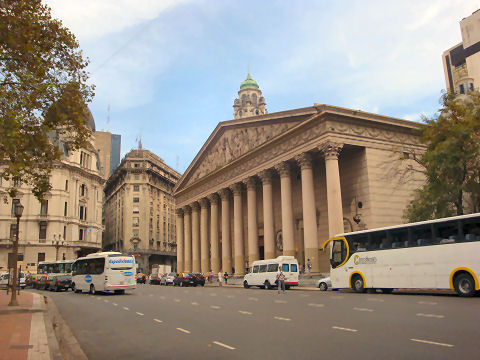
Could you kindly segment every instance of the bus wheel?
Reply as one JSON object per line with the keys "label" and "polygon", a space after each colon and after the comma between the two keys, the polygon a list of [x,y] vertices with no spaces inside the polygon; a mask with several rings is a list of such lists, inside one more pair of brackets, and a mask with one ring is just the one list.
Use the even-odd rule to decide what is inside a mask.
{"label": "bus wheel", "polygon": [[471,275],[466,273],[463,273],[455,277],[454,284],[455,289],[458,295],[464,297],[469,297],[474,295],[475,291],[475,284],[474,280]]}
{"label": "bus wheel", "polygon": [[271,288],[271,286],[268,280],[266,280],[264,284],[264,288],[267,290],[270,290]]}
{"label": "bus wheel", "polygon": [[90,293],[91,295],[95,295],[96,291],[95,292],[95,287],[92,283],[90,286]]}
{"label": "bus wheel", "polygon": [[245,279],[243,286],[244,284],[244,288],[248,289],[250,286],[249,286],[247,281]]}
{"label": "bus wheel", "polygon": [[351,285],[353,290],[358,293],[364,293],[365,291],[363,278],[359,275],[357,273],[352,279],[352,283]]}
{"label": "bus wheel", "polygon": [[391,294],[393,290],[392,288],[383,288],[381,289],[382,293],[387,294]]}

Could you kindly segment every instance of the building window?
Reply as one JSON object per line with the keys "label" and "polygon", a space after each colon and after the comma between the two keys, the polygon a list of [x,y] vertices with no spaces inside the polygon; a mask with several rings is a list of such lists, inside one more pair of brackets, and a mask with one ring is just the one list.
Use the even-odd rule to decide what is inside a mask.
{"label": "building window", "polygon": [[67,239],[66,238],[66,232],[67,228],[65,225],[63,228],[63,238],[66,242]]}
{"label": "building window", "polygon": [[85,236],[84,232],[84,229],[79,229],[79,241],[83,241],[84,239],[84,234]]}
{"label": "building window", "polygon": [[65,180],[65,191],[68,191],[68,180],[69,179]]}
{"label": "building window", "polygon": [[66,201],[64,204],[64,216],[67,216],[67,212],[68,204]]}
{"label": "building window", "polygon": [[133,212],[134,214],[138,214],[139,212],[139,208],[137,207],[133,207]]}
{"label": "building window", "polygon": [[20,188],[21,186],[21,181],[19,180],[14,180],[14,187],[16,188]]}
{"label": "building window", "polygon": [[38,263],[44,261],[45,261],[45,253],[40,253],[40,251],[37,255],[37,261]]}
{"label": "building window", "polygon": [[133,225],[134,227],[138,227],[139,225],[139,217],[133,217]]}
{"label": "building window", "polygon": [[45,221],[41,221],[39,225],[39,239],[40,241],[43,240],[45,241],[46,240],[47,230],[47,222]]}
{"label": "building window", "polygon": [[139,180],[139,175],[134,175],[134,179],[136,180]]}
{"label": "building window", "polygon": [[133,229],[133,237],[138,237],[139,235],[139,230],[137,229]]}
{"label": "building window", "polygon": [[140,166],[140,164],[138,163],[134,163],[134,168],[139,168]]}
{"label": "building window", "polygon": [[134,191],[139,191],[139,185],[134,185],[133,188]]}
{"label": "building window", "polygon": [[41,202],[40,215],[47,215],[48,211],[48,200],[45,200]]}
{"label": "building window", "polygon": [[87,188],[85,184],[83,184],[80,186],[79,193],[80,191],[80,196],[85,197],[83,196],[87,196]]}
{"label": "building window", "polygon": [[80,206],[79,213],[80,220],[87,220],[87,210],[86,206]]}
{"label": "building window", "polygon": [[139,201],[139,197],[133,197],[133,201],[134,203],[138,203]]}
{"label": "building window", "polygon": [[15,210],[16,204],[20,203],[20,199],[13,199],[12,201],[11,216],[15,216]]}
{"label": "building window", "polygon": [[464,84],[460,84],[459,87],[459,93],[461,94],[465,94],[465,89]]}

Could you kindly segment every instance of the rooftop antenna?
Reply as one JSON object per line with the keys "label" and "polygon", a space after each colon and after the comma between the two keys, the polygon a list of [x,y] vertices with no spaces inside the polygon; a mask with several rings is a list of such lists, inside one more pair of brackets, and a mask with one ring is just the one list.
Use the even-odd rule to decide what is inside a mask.
{"label": "rooftop antenna", "polygon": [[136,138],[137,145],[137,149],[139,150],[143,150],[142,149],[141,134],[139,134]]}

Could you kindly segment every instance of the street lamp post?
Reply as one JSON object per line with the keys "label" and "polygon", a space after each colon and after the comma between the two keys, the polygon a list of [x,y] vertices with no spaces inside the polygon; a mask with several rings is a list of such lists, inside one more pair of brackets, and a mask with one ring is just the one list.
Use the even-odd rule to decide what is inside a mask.
{"label": "street lamp post", "polygon": [[13,246],[14,253],[13,254],[13,263],[14,267],[13,280],[11,298],[10,302],[7,306],[18,306],[17,298],[16,296],[17,288],[18,270],[17,266],[18,254],[19,230],[20,219],[22,215],[24,207],[19,201],[15,206],[14,212],[17,219],[16,231],[16,235]]}

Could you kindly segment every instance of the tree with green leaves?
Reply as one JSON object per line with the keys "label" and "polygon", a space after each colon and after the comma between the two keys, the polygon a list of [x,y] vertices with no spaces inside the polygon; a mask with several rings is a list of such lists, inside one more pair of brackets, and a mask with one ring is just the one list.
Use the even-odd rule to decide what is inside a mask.
{"label": "tree with green leaves", "polygon": [[[53,166],[61,157],[64,147],[73,150],[83,147],[91,133],[86,125],[90,115],[86,104],[93,98],[93,86],[87,84],[88,76],[86,69],[89,61],[84,58],[74,35],[57,20],[52,18],[50,9],[39,0],[0,0],[0,175],[3,179],[30,185],[33,193],[40,201],[51,188],[49,179]],[[11,197],[15,197],[18,189],[13,185],[8,192]]]}
{"label": "tree with green leaves", "polygon": [[415,159],[421,165],[426,179],[424,186],[416,191],[414,198],[407,207],[404,213],[404,218],[410,222],[463,214],[480,211],[480,93],[475,90],[466,95],[458,95],[451,93],[444,93],[441,98],[441,108],[436,116],[430,118],[424,117],[425,126],[420,129],[420,141],[426,145],[426,151]]}

